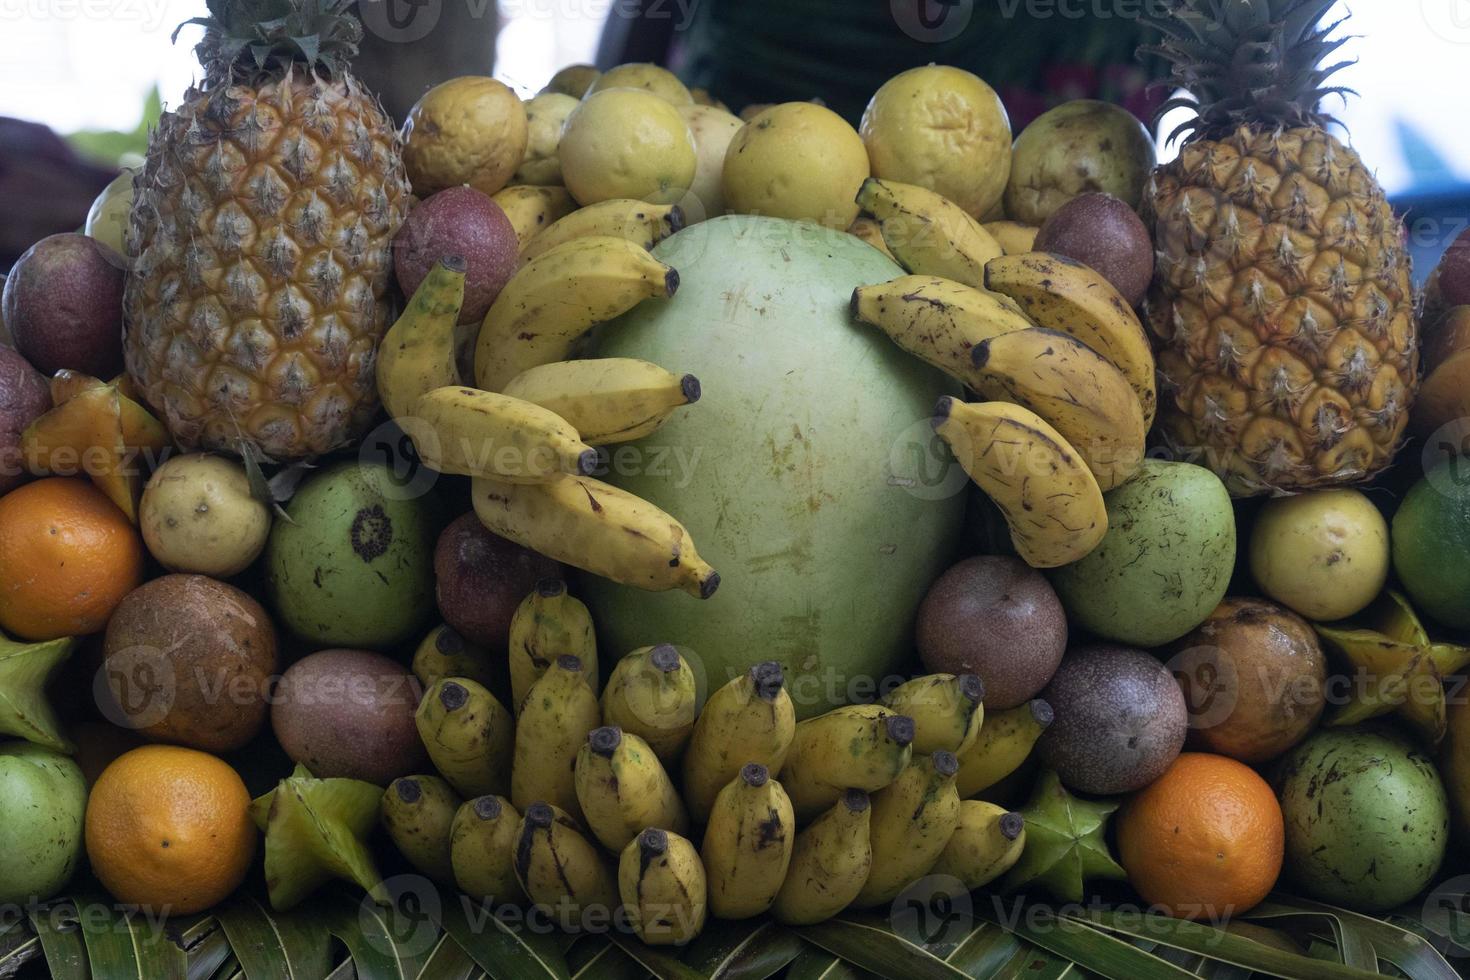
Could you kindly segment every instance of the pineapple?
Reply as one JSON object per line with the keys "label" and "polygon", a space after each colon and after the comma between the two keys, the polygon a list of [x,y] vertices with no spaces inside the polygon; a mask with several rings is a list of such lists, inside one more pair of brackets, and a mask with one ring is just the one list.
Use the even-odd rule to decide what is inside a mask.
{"label": "pineapple", "polygon": [[1373,176],[1353,150],[1328,132],[1322,98],[1344,91],[1325,84],[1342,63],[1319,67],[1345,39],[1328,37],[1338,24],[1322,25],[1334,0],[1178,0],[1169,16],[1152,21],[1165,37],[1150,52],[1172,63],[1172,84],[1189,92],[1164,107],[1190,106],[1198,115],[1171,135],[1187,134],[1177,160],[1156,169],[1145,194],[1143,213],[1155,236],[1159,264],[1146,309],[1159,348],[1162,439],[1178,456],[1211,467],[1237,497],[1363,481],[1389,463],[1401,439],[1418,380],[1417,333],[1410,269],[1401,227]]}
{"label": "pineapple", "polygon": [[388,322],[392,238],[411,201],[397,134],[377,102],[347,70],[363,30],[346,0],[209,0],[204,37],[196,49],[205,76],[152,133],[144,167],[136,179],[128,240],[133,266],[125,291],[127,370],[182,448],[224,450],[282,461],[304,459],[347,444],[362,432],[376,410],[375,351]]}

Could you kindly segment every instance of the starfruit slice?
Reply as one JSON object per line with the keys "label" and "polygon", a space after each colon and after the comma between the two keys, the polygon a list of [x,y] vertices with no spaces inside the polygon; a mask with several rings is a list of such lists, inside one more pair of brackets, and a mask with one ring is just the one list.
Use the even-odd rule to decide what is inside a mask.
{"label": "starfruit slice", "polygon": [[17,642],[0,634],[0,733],[17,736],[44,747],[69,754],[75,752],[75,745],[65,734],[46,694],[46,687],[57,669],[70,657],[77,641],[72,637],[37,643]]}
{"label": "starfruit slice", "polygon": [[1113,858],[1106,840],[1107,824],[1120,802],[1116,800],[1087,801],[1068,793],[1055,771],[1048,770],[1042,773],[1028,803],[1020,811],[1025,823],[1027,838],[1024,851],[1003,882],[1004,890],[1011,891],[1027,885],[1038,885],[1059,899],[1071,902],[1083,902],[1085,881],[1094,878],[1125,880],[1126,872]]}

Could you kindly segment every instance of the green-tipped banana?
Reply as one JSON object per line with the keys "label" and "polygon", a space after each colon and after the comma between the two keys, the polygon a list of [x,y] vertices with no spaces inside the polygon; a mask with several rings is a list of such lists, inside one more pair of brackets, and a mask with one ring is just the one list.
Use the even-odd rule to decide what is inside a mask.
{"label": "green-tipped banana", "polygon": [[954,877],[971,890],[982,887],[1006,873],[1019,859],[1025,847],[1026,838],[1024,820],[1020,814],[988,802],[977,800],[964,800],[960,802],[958,825],[929,873]]}
{"label": "green-tipped banana", "polygon": [[567,475],[586,475],[596,470],[602,458],[565,420],[538,405],[501,394],[459,386],[433,388],[418,399],[412,411],[421,424],[409,432],[423,465],[440,473],[492,478],[507,483],[548,483]]}
{"label": "green-tipped banana", "polygon": [[862,790],[848,789],[834,806],[819,816],[797,835],[789,869],[771,911],[777,920],[790,925],[813,924],[831,918],[856,900],[871,871],[872,853],[869,837],[871,808],[868,794]]}
{"label": "green-tipped banana", "polygon": [[960,801],[954,782],[959,763],[951,752],[941,751],[917,757],[893,783],[873,796],[869,838],[873,854],[872,868],[854,903],[856,907],[867,908],[892,902],[907,886],[928,873],[953,835],[959,819]]}
{"label": "green-tipped banana", "polygon": [[793,802],[798,820],[805,822],[837,803],[845,788],[858,788],[872,793],[885,787],[901,774],[911,761],[914,720],[879,705],[853,705],[838,708],[796,725],[793,741],[780,776]]}
{"label": "green-tipped banana", "polygon": [[446,677],[458,677],[467,678],[487,687],[491,686],[494,674],[487,651],[471,644],[459,633],[447,624],[441,624],[430,631],[417,648],[412,661],[412,671],[425,688]]}
{"label": "green-tipped banana", "polygon": [[617,908],[619,900],[616,876],[594,844],[584,836],[573,817],[559,808],[544,802],[534,802],[527,807],[518,829],[514,846],[513,869],[522,889],[531,901],[552,915],[563,929],[577,931],[594,916],[606,924]]}
{"label": "green-tipped banana", "polygon": [[585,822],[596,837],[610,851],[619,852],[643,829],[652,827],[682,833],[688,830],[687,813],[667,773],[648,743],[637,735],[612,726],[603,726],[590,732],[577,757],[575,769],[575,788]]}
{"label": "green-tipped banana", "polygon": [[451,855],[455,884],[463,893],[480,902],[518,902],[523,894],[513,866],[515,847],[521,816],[507,798],[487,794],[464,803],[456,813],[451,828]]}
{"label": "green-tipped banana", "polygon": [[679,834],[652,827],[643,831],[621,851],[618,872],[619,893],[628,919],[639,938],[649,945],[682,945],[696,937],[703,928],[707,912],[707,878],[699,855],[691,842]]}
{"label": "green-tipped banana", "polygon": [[778,661],[760,662],[710,695],[698,716],[683,759],[683,794],[695,823],[705,823],[719,791],[737,776],[745,762],[758,762],[773,772],[782,771],[796,728],[794,705],[784,685],[784,674]]}
{"label": "green-tipped banana", "polygon": [[539,232],[521,247],[520,257],[522,262],[527,262],[568,241],[594,235],[612,236],[625,239],[647,250],[684,227],[684,214],[678,205],[658,205],[632,199],[610,199],[581,208],[557,220]]}
{"label": "green-tipped banana", "polygon": [[590,732],[601,725],[601,714],[597,700],[586,681],[580,659],[572,655],[561,655],[530,689],[516,722],[514,758],[511,780],[511,800],[522,811],[537,801],[551,803],[578,819],[581,813],[575,786],[574,769],[576,758]]}
{"label": "green-tipped banana", "polygon": [[434,766],[462,796],[469,798],[492,793],[504,793],[509,785],[515,730],[511,714],[491,692],[482,685],[467,678],[444,678],[432,685],[423,695],[416,713],[417,728]]}
{"label": "green-tipped banana", "polygon": [[388,330],[378,348],[376,367],[377,386],[384,406],[392,418],[410,415],[419,397],[432,389],[461,383],[457,365],[455,330],[462,308],[467,264],[461,256],[440,259],[429,271],[398,319]]}
{"label": "green-tipped banana", "polygon": [[539,405],[567,420],[587,444],[601,445],[631,441],[654,433],[671,415],[674,409],[696,402],[702,393],[699,381],[692,374],[677,375],[651,362],[630,358],[591,358],[578,360],[560,361],[534,367],[516,376],[505,387],[503,393]]}
{"label": "green-tipped banana", "polygon": [[383,825],[393,843],[417,870],[439,884],[453,885],[455,881],[451,850],[451,827],[462,802],[447,782],[435,776],[420,775],[397,778],[382,795],[380,811]]}
{"label": "green-tipped banana", "polygon": [[17,736],[47,748],[69,754],[76,748],[66,736],[46,694],[47,685],[59,667],[70,657],[76,642],[72,637],[31,644],[12,641],[0,634],[0,733]]}
{"label": "green-tipped banana", "polygon": [[971,286],[982,286],[986,262],[1003,254],[1001,246],[979,222],[957,205],[931,190],[917,185],[870,177],[861,186],[856,199],[862,211],[877,219],[887,249],[907,272],[917,274],[943,277]]}
{"label": "green-tipped banana", "polygon": [[251,816],[265,835],[264,873],[271,907],[279,911],[290,910],[334,877],[355,883],[381,904],[390,901],[366,841],[378,824],[382,788],[363,781],[344,778],[317,779],[299,764],[291,776],[251,803]]}
{"label": "green-tipped banana", "polygon": [[1045,700],[1035,699],[1017,707],[987,715],[975,740],[966,750],[957,754],[961,769],[955,781],[961,798],[970,798],[995,784],[1020,767],[1030,754],[1034,745],[1055,717],[1052,707]]}
{"label": "green-tipped banana", "polygon": [[696,677],[689,665],[672,645],[661,644],[636,650],[624,657],[615,665],[602,696],[602,710],[605,723],[639,736],[651,746],[661,762],[671,766],[676,764],[692,732],[696,717],[697,703]]}
{"label": "green-tipped banana", "polygon": [[984,716],[983,706],[984,686],[977,675],[932,674],[915,678],[898,686],[882,699],[882,703],[897,713],[913,718],[915,729],[912,751],[917,754],[928,754],[942,750],[958,754],[968,747],[979,734]]}
{"label": "green-tipped banana", "polygon": [[530,688],[546,672],[557,655],[568,654],[578,657],[583,666],[583,675],[592,690],[596,691],[599,684],[598,661],[593,623],[586,605],[569,594],[565,581],[549,578],[538,582],[535,589],[519,604],[512,617],[509,633],[509,666],[513,706],[517,712]]}
{"label": "green-tipped banana", "polygon": [[743,919],[758,915],[770,908],[785,879],[794,844],[795,820],[792,804],[782,786],[762,764],[750,763],[717,795],[703,838],[701,856],[709,883],[710,913],[725,919]]}

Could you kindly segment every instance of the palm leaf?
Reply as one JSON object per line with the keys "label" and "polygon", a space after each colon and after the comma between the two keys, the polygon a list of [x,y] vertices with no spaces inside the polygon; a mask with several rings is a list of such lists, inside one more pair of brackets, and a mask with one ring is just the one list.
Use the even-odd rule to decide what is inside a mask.
{"label": "palm leaf", "polygon": [[646,980],[649,972],[619,947],[604,936],[587,936],[582,938],[568,950],[568,962],[572,972],[572,980]]}
{"label": "palm leaf", "polygon": [[570,972],[565,955],[555,935],[535,932],[523,926],[512,926],[488,908],[460,900],[460,896],[452,895],[443,904],[440,923],[447,933],[484,969],[497,977],[514,977],[519,980],[570,980]]}
{"label": "palm leaf", "polygon": [[805,944],[791,931],[771,920],[752,920],[742,921],[710,920],[703,931],[680,955],[680,959],[700,975],[715,980],[765,980],[777,973],[799,955]]}
{"label": "palm leaf", "polygon": [[816,925],[802,927],[796,931],[802,938],[862,968],[892,980],[962,980],[968,975],[925,946],[899,935],[882,919],[873,915],[845,915]]}
{"label": "palm leaf", "polygon": [[668,952],[647,945],[629,936],[616,932],[608,933],[608,939],[630,958],[634,960],[649,974],[658,980],[705,980],[700,974]]}
{"label": "palm leaf", "polygon": [[[370,899],[350,897],[345,889],[333,888],[324,893],[312,908],[328,932],[344,943],[350,955],[349,965],[359,980],[413,980],[420,975],[424,961],[433,948],[440,931],[437,925],[426,919],[418,919],[408,930],[399,930],[399,917]],[[407,935],[396,935],[400,931],[407,931]]]}
{"label": "palm leaf", "polygon": [[786,975],[786,980],[873,980],[874,975],[819,947],[808,944],[801,954],[789,965]]}
{"label": "palm leaf", "polygon": [[237,898],[217,911],[217,915],[243,971],[253,980],[315,980],[328,974],[333,965],[329,957],[331,942],[330,933],[308,912],[293,914],[271,914],[254,896],[246,895]]}
{"label": "palm leaf", "polygon": [[421,968],[416,980],[466,980],[479,975],[480,971],[474,961],[458,942],[446,933],[441,935]]}
{"label": "palm leaf", "polygon": [[1458,980],[1459,975],[1433,946],[1420,935],[1383,920],[1304,899],[1275,894],[1247,914],[1250,919],[1295,919],[1313,917],[1329,926],[1343,962],[1366,971],[1377,972],[1379,959],[1388,961],[1413,980]]}
{"label": "palm leaf", "polygon": [[[1032,909],[1030,915],[1019,916],[1006,926],[1021,938],[1071,962],[1086,964],[1088,970],[1114,980],[1191,980],[1196,974],[1154,953],[1061,916],[1049,909]],[[986,931],[978,928],[972,936]]]}
{"label": "palm leaf", "polygon": [[39,942],[53,980],[88,980],[90,973],[85,945],[77,925],[75,907],[68,901],[30,912],[28,918]]}
{"label": "palm leaf", "polygon": [[191,935],[186,932],[184,937],[188,960],[187,973],[189,980],[210,980],[221,966],[233,955],[228,938],[218,920],[211,916],[205,920],[208,930],[198,935]]}

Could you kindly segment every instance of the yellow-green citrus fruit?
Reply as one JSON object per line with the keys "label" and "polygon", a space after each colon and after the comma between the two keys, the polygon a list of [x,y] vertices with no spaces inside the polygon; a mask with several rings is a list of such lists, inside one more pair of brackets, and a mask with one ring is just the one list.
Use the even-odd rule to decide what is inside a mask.
{"label": "yellow-green citrus fruit", "polygon": [[688,88],[671,72],[657,65],[649,63],[627,63],[613,68],[591,81],[583,96],[613,88],[635,88],[645,90],[675,106],[693,104],[693,98]]}
{"label": "yellow-green citrus fruit", "polygon": [[559,148],[563,181],[577,202],[584,206],[615,198],[641,199],[650,203],[676,203],[691,186],[696,172],[696,151],[692,135],[680,112],[661,97],[640,89],[614,88],[590,93],[566,121]]}
{"label": "yellow-green citrus fruit", "polygon": [[537,185],[557,185],[562,181],[558,149],[565,121],[580,104],[579,100],[568,95],[557,93],[543,93],[525,102],[525,109],[528,125],[528,137],[525,155],[512,177],[516,183]]}
{"label": "yellow-green citrus fruit", "polygon": [[1386,580],[1390,562],[1389,531],[1386,521],[1365,495],[1353,489],[1329,489],[1269,500],[1259,512],[1249,545],[1250,566],[1256,582],[1265,594],[1310,620],[1321,622],[1349,617],[1363,609],[1380,593]]}
{"label": "yellow-green citrus fruit", "polygon": [[508,86],[492,78],[481,76],[461,76],[434,86],[412,107],[403,126],[403,159],[414,193],[422,199],[444,188],[466,184],[490,196],[504,187],[524,157],[529,131],[523,103]]}
{"label": "yellow-green citrus fruit", "polygon": [[847,122],[827,108],[806,102],[790,102],[769,107],[747,122],[731,141],[725,159],[722,186],[726,207],[730,212],[817,222],[844,231],[857,216],[856,194],[870,172],[868,155],[861,138]]}
{"label": "yellow-green citrus fruit", "polygon": [[727,111],[712,106],[695,104],[679,108],[688,125],[696,145],[696,173],[688,194],[681,203],[687,224],[718,216],[726,212],[721,186],[725,155],[730,142],[743,125],[740,119]]}

